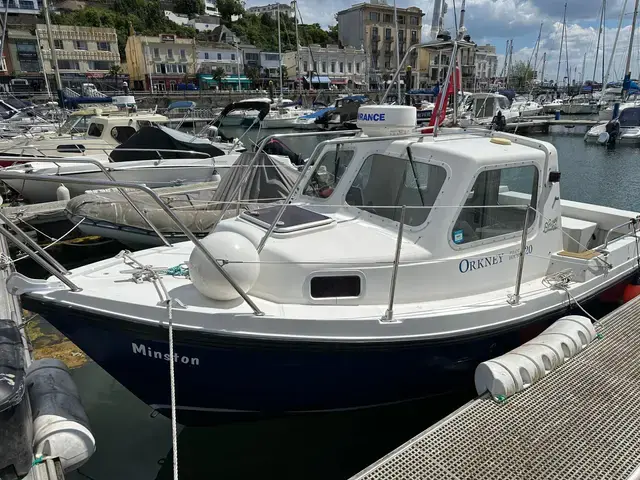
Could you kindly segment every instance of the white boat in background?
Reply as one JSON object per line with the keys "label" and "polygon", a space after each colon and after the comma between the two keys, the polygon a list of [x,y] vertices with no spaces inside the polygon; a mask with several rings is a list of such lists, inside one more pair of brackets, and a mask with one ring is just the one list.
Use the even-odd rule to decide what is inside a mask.
{"label": "white boat in background", "polygon": [[510,111],[520,116],[533,116],[538,115],[542,113],[543,109],[542,105],[534,101],[530,100],[514,100],[510,107]]}
{"label": "white boat in background", "polygon": [[[267,97],[261,97],[259,98],[254,98],[241,100],[233,103],[236,107],[234,110],[225,115],[224,126],[242,126],[247,127],[255,122],[261,109],[260,104],[272,105],[272,100]],[[242,110],[241,106],[246,106],[246,108]]]}
{"label": "white boat in background", "polygon": [[591,128],[585,135],[584,140],[590,143],[597,143],[610,146],[618,144],[637,146],[640,145],[640,105],[628,106],[621,110],[617,118],[612,119],[608,122],[597,125]]}
{"label": "white boat in background", "polygon": [[509,108],[509,100],[503,95],[495,93],[473,93],[467,97],[461,111],[459,118],[462,125],[490,125],[499,111],[508,123],[513,121],[520,116]]}
{"label": "white boat in background", "polygon": [[563,114],[580,115],[593,115],[597,114],[599,109],[598,105],[598,101],[591,96],[587,95],[577,95],[577,96],[563,100],[557,99],[543,106],[544,113],[552,113],[559,112]]}
{"label": "white boat in background", "polygon": [[[416,108],[399,106],[361,106],[361,136],[320,143],[285,203],[222,220],[213,231],[196,245],[186,242],[129,253],[81,267],[44,281],[13,273],[8,283],[9,291],[22,295],[23,308],[41,315],[143,401],[164,413],[170,408],[168,362],[173,362],[180,387],[177,399],[178,422],[198,425],[210,416],[243,417],[365,408],[443,394],[470,385],[476,365],[521,345],[570,309],[626,282],[637,272],[636,237],[631,226],[639,213],[561,200],[558,153],[552,144],[502,132],[466,132],[441,130],[437,138],[416,133]],[[168,357],[167,318],[172,318],[175,359]],[[211,366],[219,366],[215,382],[202,382]]]}
{"label": "white boat in background", "polygon": [[262,119],[261,123],[262,129],[272,129],[295,128],[297,119],[313,113],[313,109],[304,108],[291,100],[284,100],[280,100],[278,104],[272,107],[268,114]]}

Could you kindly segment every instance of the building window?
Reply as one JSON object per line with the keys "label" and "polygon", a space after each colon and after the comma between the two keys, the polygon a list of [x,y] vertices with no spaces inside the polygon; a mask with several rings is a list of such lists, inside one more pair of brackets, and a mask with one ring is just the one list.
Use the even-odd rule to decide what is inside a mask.
{"label": "building window", "polygon": [[415,30],[412,30],[411,33],[411,39],[412,41],[417,40],[417,33],[419,33]]}
{"label": "building window", "polygon": [[386,69],[390,69],[391,67],[390,61],[385,61],[385,63],[384,68]]}
{"label": "building window", "polygon": [[405,24],[405,17],[403,16],[398,16],[397,18],[398,24],[403,25]]}
{"label": "building window", "polygon": [[340,73],[344,73],[344,62],[340,62],[339,67]]}
{"label": "building window", "polygon": [[207,60],[209,59],[209,54],[208,52],[204,52],[204,59]]}
{"label": "building window", "polygon": [[373,154],[366,159],[346,195],[346,202],[350,205],[375,215],[395,221],[400,221],[402,209],[395,207],[406,206],[404,224],[411,226],[418,226],[424,224],[427,219],[447,177],[447,171],[441,166],[418,162],[411,162],[407,159],[378,154]]}
{"label": "building window", "polygon": [[267,61],[279,61],[279,54],[269,53],[265,53],[264,55],[264,59]]}
{"label": "building window", "polygon": [[75,40],[74,42],[74,46],[75,50],[84,50],[84,51],[88,50],[87,42],[85,41]]}
{"label": "building window", "polygon": [[372,27],[372,37],[375,38],[373,39],[378,38],[379,30],[378,32],[378,27]]}
{"label": "building window", "polygon": [[326,62],[322,62],[322,72],[325,73],[327,72],[327,64]]}
{"label": "building window", "polygon": [[234,61],[236,60],[236,55],[232,53],[231,56],[231,60]]}
{"label": "building window", "polygon": [[154,58],[160,58],[159,48],[154,48],[153,50]]}
{"label": "building window", "polygon": [[182,49],[180,51],[180,55],[181,59],[186,59],[186,50]]}
{"label": "building window", "polygon": [[253,62],[257,63],[259,60],[259,54],[257,53],[245,52],[244,55],[247,62]]}
{"label": "building window", "polygon": [[348,61],[347,68],[348,73],[352,73],[352,64],[353,63],[349,62]]}
{"label": "building window", "polygon": [[404,35],[405,31],[403,30],[398,30],[398,35],[399,39],[401,42],[404,41]]}
{"label": "building window", "polygon": [[89,61],[88,64],[89,70],[108,70],[112,67],[112,62],[108,61]]}
{"label": "building window", "polygon": [[385,38],[386,40],[390,40],[392,39],[391,30],[390,28],[386,28],[385,31]]}
{"label": "building window", "polygon": [[380,20],[380,14],[376,12],[370,12],[370,21],[379,22]]}
{"label": "building window", "polygon": [[316,61],[314,67],[315,67],[314,70],[315,72],[319,72],[320,71],[319,66],[320,65],[319,62]]}
{"label": "building window", "polygon": [[167,58],[169,59],[173,59],[173,53],[172,49],[167,49]]}
{"label": "building window", "polygon": [[109,42],[97,42],[97,50],[102,51],[110,51],[110,46]]}
{"label": "building window", "polygon": [[334,61],[332,61],[331,64],[331,73],[335,73],[335,67],[336,65]]}
{"label": "building window", "polygon": [[217,60],[220,60],[218,61],[222,60],[222,55],[223,54],[219,53],[217,55]]}
{"label": "building window", "polygon": [[[537,206],[538,176],[538,169],[532,165],[512,167],[493,170],[485,170],[479,174],[469,192],[468,198],[458,217],[451,232],[451,239],[456,244],[464,244],[485,239],[522,232],[526,212],[522,207],[521,201],[523,197],[530,197],[532,206]],[[534,224],[535,218],[535,212],[530,213],[528,227]]]}
{"label": "building window", "polygon": [[[20,0],[19,3],[19,7],[20,9],[33,10],[36,8],[33,2],[25,0]],[[15,0],[14,3],[15,5]]]}
{"label": "building window", "polygon": [[57,63],[58,63],[58,67],[59,69],[68,70],[78,70],[80,69],[79,64],[79,62],[74,60],[58,60]]}
{"label": "building window", "polygon": [[391,14],[384,14],[383,19],[384,23],[391,23],[393,22],[393,18]]}
{"label": "building window", "polygon": [[360,64],[358,61],[356,64],[356,73],[358,73],[359,75],[360,71]]}
{"label": "building window", "polygon": [[63,41],[59,39],[55,39],[54,42],[54,48],[57,50],[64,50]]}
{"label": "building window", "polygon": [[411,16],[410,19],[410,24],[413,25],[419,25],[419,18],[415,16]]}
{"label": "building window", "polygon": [[237,68],[238,67],[234,66],[232,68],[232,73],[235,75],[237,75]]}
{"label": "building window", "polygon": [[306,72],[308,71],[308,63],[309,62],[305,61],[303,63],[303,71]]}
{"label": "building window", "polygon": [[162,70],[162,65],[160,64],[155,64],[155,72],[156,74],[160,74],[163,73]]}

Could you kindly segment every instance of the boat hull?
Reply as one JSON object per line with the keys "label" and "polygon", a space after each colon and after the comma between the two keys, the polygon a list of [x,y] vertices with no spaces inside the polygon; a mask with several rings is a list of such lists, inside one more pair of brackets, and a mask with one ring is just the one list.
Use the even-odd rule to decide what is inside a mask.
{"label": "boat hull", "polygon": [[[162,164],[141,168],[124,168],[120,170],[114,169],[110,172],[115,181],[128,182],[143,184],[151,188],[155,188],[210,181],[214,178],[214,167],[212,163],[200,166],[170,165],[166,161],[164,167]],[[7,179],[3,181],[30,203],[43,203],[57,200],[57,189],[61,183],[68,188],[71,197],[82,195],[88,190],[97,188],[88,184],[65,183],[65,178],[93,180],[105,180],[105,174],[100,171],[82,173],[74,173],[66,175],[59,175],[60,182],[45,182],[34,180],[21,180]],[[222,169],[215,169],[218,173]]]}
{"label": "boat hull", "polygon": [[[565,306],[550,314],[535,318],[526,323],[485,332],[435,340],[369,341],[341,341],[329,342],[264,338],[174,329],[174,361],[176,373],[178,421],[187,425],[197,425],[282,415],[367,408],[468,390],[473,387],[473,374],[478,363],[509,351],[537,335],[553,321],[569,311]],[[59,305],[26,295],[23,299],[23,308],[42,315],[111,375],[145,403],[165,414],[169,411],[169,350],[167,329]],[[628,282],[626,278],[617,288]]]}

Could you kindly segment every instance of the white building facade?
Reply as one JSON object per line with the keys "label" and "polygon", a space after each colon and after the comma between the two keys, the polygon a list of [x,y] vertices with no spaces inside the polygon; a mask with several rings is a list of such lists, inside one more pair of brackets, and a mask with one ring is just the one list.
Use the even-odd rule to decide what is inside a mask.
{"label": "white building facade", "polygon": [[278,9],[282,15],[285,15],[291,18],[295,18],[295,2],[291,2],[291,4],[277,3],[270,4],[259,6],[255,6],[247,8],[246,11],[248,14],[261,15],[266,13],[276,20]]}
{"label": "white building facade", "polygon": [[242,51],[224,43],[213,43],[209,44],[200,44],[196,46],[196,57],[197,71],[200,73],[210,73],[219,67],[223,68],[227,75],[235,75],[244,73]]}
{"label": "white building facade", "polygon": [[476,86],[485,86],[491,83],[491,80],[497,76],[498,60],[495,46],[487,44],[482,46],[477,46],[475,54],[475,70]]}

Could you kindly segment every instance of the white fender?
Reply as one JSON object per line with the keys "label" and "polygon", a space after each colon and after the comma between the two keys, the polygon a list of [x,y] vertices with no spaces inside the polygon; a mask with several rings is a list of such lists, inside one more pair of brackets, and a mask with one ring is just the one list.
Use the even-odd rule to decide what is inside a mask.
{"label": "white fender", "polygon": [[530,386],[554,370],[588,346],[597,336],[595,329],[589,318],[576,315],[572,315],[561,318],[534,339],[500,357],[479,364],[475,372],[474,381],[478,395],[488,391],[495,397],[508,397]]}

